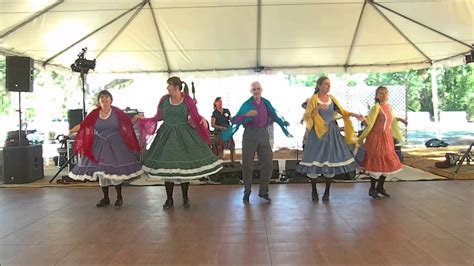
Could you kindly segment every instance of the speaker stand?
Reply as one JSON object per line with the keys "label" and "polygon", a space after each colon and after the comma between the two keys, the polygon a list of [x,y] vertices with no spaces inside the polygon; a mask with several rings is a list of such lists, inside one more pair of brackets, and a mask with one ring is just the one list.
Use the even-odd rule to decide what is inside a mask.
{"label": "speaker stand", "polygon": [[51,184],[57,177],[62,171],[65,167],[69,165],[76,155],[74,153],[60,168],[52,178],[50,179],[49,183]]}
{"label": "speaker stand", "polygon": [[17,111],[19,116],[19,128],[18,133],[19,147],[23,146],[22,145],[21,133],[22,127],[22,117],[21,100],[21,91],[18,91],[18,99],[19,107]]}
{"label": "speaker stand", "polygon": [[[87,71],[83,69],[81,69],[80,76],[81,81],[82,99],[82,103],[83,107],[82,112],[82,120],[84,120],[86,116],[86,106],[85,101],[86,96],[85,95],[86,93],[85,88]],[[51,179],[48,183],[52,183],[62,171],[65,167],[69,165],[76,155],[77,154],[73,154],[60,168],[56,173]]]}
{"label": "speaker stand", "polygon": [[86,75],[87,73],[82,70],[81,69],[80,76],[82,83],[82,103],[83,107],[82,116],[82,120],[84,120],[86,116],[86,99],[85,101],[86,95],[85,97],[86,91],[85,92]]}

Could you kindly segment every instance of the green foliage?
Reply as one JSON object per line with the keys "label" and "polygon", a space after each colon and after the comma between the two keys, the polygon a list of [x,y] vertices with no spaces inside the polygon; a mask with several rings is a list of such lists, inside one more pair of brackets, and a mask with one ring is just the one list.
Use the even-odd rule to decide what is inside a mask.
{"label": "green foliage", "polygon": [[348,88],[349,87],[353,87],[357,86],[357,81],[353,80],[349,80],[347,83]]}
{"label": "green foliage", "polygon": [[4,56],[0,56],[0,115],[8,115],[10,111],[11,101],[8,93],[6,90],[5,86],[6,82],[5,77],[5,69],[6,61]]}
{"label": "green foliage", "polygon": [[27,121],[31,120],[36,116],[36,112],[35,108],[26,108],[25,113],[24,111],[25,115],[25,120]]}
{"label": "green foliage", "polygon": [[11,102],[10,98],[7,92],[3,90],[0,90],[0,115],[4,114],[7,115],[8,115],[10,110]]}
{"label": "green foliage", "polygon": [[411,111],[426,111],[433,115],[433,109],[431,87],[431,75],[429,70],[425,69],[419,70],[411,70],[402,72],[384,73],[369,73],[369,75],[365,82],[368,86],[388,86],[393,85],[406,86],[408,90],[407,91],[408,104],[407,109]]}
{"label": "green foliage", "polygon": [[369,75],[365,82],[368,86],[380,86],[401,85],[405,85],[405,83],[407,76],[410,71],[405,71],[407,72],[403,72],[381,73],[369,73]]}
{"label": "green foliage", "polygon": [[132,79],[115,79],[105,85],[104,88],[106,90],[116,90],[125,88],[129,86],[133,83],[134,80]]}
{"label": "green foliage", "polygon": [[90,95],[94,95],[94,97],[91,97],[89,101],[91,105],[96,104],[97,104],[97,102],[96,97],[101,90],[106,90],[111,91],[112,95],[114,90],[118,90],[126,88],[131,85],[134,81],[133,79],[114,79],[106,84],[102,87],[98,87],[92,90],[89,90],[88,94]]}
{"label": "green foliage", "polygon": [[[473,68],[472,64],[448,68],[439,69],[437,79],[438,87],[439,109],[442,111],[466,111],[470,117],[474,117],[474,83]],[[431,83],[431,74],[429,69],[422,69],[420,70],[411,70],[403,72],[387,73],[371,73],[366,80],[366,84],[375,86],[382,85],[406,85],[408,89],[407,98],[408,96],[408,109],[411,111],[428,111],[433,116],[433,109]]]}
{"label": "green foliage", "polygon": [[[439,109],[442,111],[466,111],[472,120],[474,117],[474,64],[469,64],[450,68],[438,69],[438,87]],[[392,85],[407,86],[408,110],[413,111],[428,111],[433,117],[432,89],[430,69],[422,69],[388,73],[369,73],[367,77],[364,81],[367,86],[388,86]],[[289,75],[288,79],[291,86],[305,86],[314,87],[317,78],[323,74],[315,75]],[[347,81],[347,87],[357,86],[357,81],[352,79],[350,75],[346,74],[338,74],[337,77]]]}
{"label": "green foliage", "polygon": [[287,78],[289,82],[290,86],[300,86],[311,87],[315,87],[316,82],[319,77],[322,76],[326,76],[326,74],[324,73],[317,73],[319,74],[311,75],[287,75]]}
{"label": "green foliage", "polygon": [[446,69],[442,69],[438,77],[440,104],[440,109],[444,111],[466,111],[470,117],[474,117],[474,105],[473,101],[474,91],[474,76],[472,64],[470,65],[464,65]]}
{"label": "green foliage", "polygon": [[65,76],[60,73],[55,71],[56,70],[52,70],[51,72],[51,76],[54,84],[62,87],[65,86]]}
{"label": "green foliage", "polygon": [[5,91],[5,82],[6,84],[5,75],[6,62],[5,57],[0,55],[0,91]]}

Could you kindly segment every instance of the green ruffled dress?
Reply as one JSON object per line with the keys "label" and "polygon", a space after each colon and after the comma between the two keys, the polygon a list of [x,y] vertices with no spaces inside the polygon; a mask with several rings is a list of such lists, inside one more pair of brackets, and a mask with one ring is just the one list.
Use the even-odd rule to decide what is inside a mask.
{"label": "green ruffled dress", "polygon": [[149,176],[149,181],[160,180],[175,182],[186,182],[219,172],[222,168],[222,161],[216,156],[212,152],[208,145],[202,139],[199,134],[188,122],[188,110],[186,105],[183,101],[177,105],[171,104],[171,98],[162,102],[163,116],[163,123],[159,129],[150,147],[147,151],[144,158],[143,169]]}

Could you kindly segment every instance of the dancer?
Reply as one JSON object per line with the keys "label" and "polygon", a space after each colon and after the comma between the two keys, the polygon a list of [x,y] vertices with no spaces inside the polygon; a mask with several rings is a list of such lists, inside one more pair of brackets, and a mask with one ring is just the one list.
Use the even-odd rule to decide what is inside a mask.
{"label": "dancer", "polygon": [[69,174],[72,179],[96,181],[98,177],[103,194],[103,198],[95,205],[98,207],[105,207],[110,205],[110,201],[108,191],[108,186],[114,186],[116,190],[117,196],[114,206],[121,207],[123,203],[122,188],[122,183],[126,180],[140,176],[143,172],[138,157],[134,152],[137,153],[141,150],[133,128],[133,121],[122,111],[116,107],[112,106],[113,96],[106,90],[99,92],[98,99],[100,106],[89,114],[81,123],[70,130],[70,135],[77,132],[77,136],[74,143],[74,150],[77,155],[81,155],[78,163]]}
{"label": "dancer", "polygon": [[[407,125],[407,120],[396,117],[388,101],[388,91],[386,87],[381,86],[376,89],[375,98],[375,104],[370,110],[367,118],[363,121],[366,127],[359,138],[357,143],[362,143],[366,138],[365,145],[365,156],[362,162],[361,168],[365,170],[370,176],[370,181],[369,196],[375,199],[380,198],[379,194],[389,198],[390,196],[384,188],[384,183],[386,179],[386,174],[396,173],[402,169],[402,165],[399,158],[396,153],[394,143],[394,138],[403,143],[403,136],[397,122],[399,121]],[[379,176],[378,183],[374,177]]]}
{"label": "dancer", "polygon": [[289,125],[276,111],[269,101],[261,96],[262,92],[262,85],[258,82],[252,82],[251,87],[252,96],[243,104],[237,114],[233,119],[234,125],[221,134],[224,141],[229,140],[242,124],[246,128],[243,135],[242,152],[243,177],[245,188],[243,199],[243,203],[249,203],[249,199],[251,192],[251,187],[255,152],[257,154],[261,166],[260,187],[259,196],[264,199],[270,202],[269,191],[268,187],[273,169],[272,158],[273,153],[270,145],[269,134],[267,127],[275,121],[287,136],[291,136],[287,129]]}
{"label": "dancer", "polygon": [[232,162],[234,162],[235,150],[235,144],[232,138],[227,141],[223,141],[221,137],[221,133],[225,131],[226,129],[230,127],[231,117],[231,112],[227,109],[223,108],[222,99],[221,97],[217,97],[214,102],[214,110],[211,119],[211,123],[214,130],[214,144],[217,149],[218,156],[222,159],[224,159],[224,149],[230,149],[230,157]]}
{"label": "dancer", "polygon": [[[307,129],[310,130],[305,146],[302,160],[296,170],[301,173],[305,174],[311,179],[312,193],[312,200],[316,202],[319,200],[316,184],[317,178],[320,174],[324,177],[326,185],[325,191],[322,197],[323,201],[329,201],[331,180],[335,175],[354,171],[357,167],[348,144],[354,144],[357,139],[350,118],[352,116],[362,120],[362,116],[346,111],[339,103],[334,96],[330,95],[330,82],[329,78],[322,76],[317,81],[316,92],[308,101],[304,116]],[[340,134],[339,129],[335,120],[336,114],[340,114],[344,121],[344,125],[345,137]]]}
{"label": "dancer", "polygon": [[[145,155],[143,169],[150,177],[149,180],[164,180],[167,195],[167,199],[162,208],[167,209],[172,208],[174,203],[173,196],[174,182],[180,183],[183,197],[183,206],[186,208],[190,207],[188,192],[189,185],[191,180],[210,175],[220,171],[222,161],[212,153],[208,145],[209,141],[209,133],[206,120],[199,115],[195,102],[189,95],[187,84],[178,77],[172,77],[167,80],[168,94],[162,97],[159,103],[156,115],[152,118],[145,119],[137,115],[142,140],[145,140],[156,132],[156,136]],[[164,122],[157,131],[157,121]]]}

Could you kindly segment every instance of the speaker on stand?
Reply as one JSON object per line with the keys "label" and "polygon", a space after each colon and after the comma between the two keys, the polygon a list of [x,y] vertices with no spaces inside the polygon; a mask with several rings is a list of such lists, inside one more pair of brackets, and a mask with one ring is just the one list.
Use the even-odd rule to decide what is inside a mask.
{"label": "speaker on stand", "polygon": [[19,145],[21,148],[22,140],[21,142],[22,121],[21,98],[21,92],[33,92],[33,81],[34,63],[33,59],[28,57],[14,56],[6,56],[6,70],[5,74],[6,78],[6,90],[10,92],[18,92],[19,104],[19,109],[17,110],[19,117],[19,129],[18,133]]}
{"label": "speaker on stand", "polygon": [[6,87],[7,91],[20,92],[33,92],[33,88],[34,60],[28,57],[14,56],[6,56]]}
{"label": "speaker on stand", "polygon": [[28,57],[14,56],[6,56],[6,70],[5,74],[6,80],[6,90],[10,92],[18,92],[19,101],[17,110],[19,119],[18,140],[18,145],[15,144],[8,147],[4,147],[1,153],[1,173],[4,183],[9,184],[27,183],[35,181],[44,177],[44,173],[42,153],[42,145],[30,145],[28,141],[24,141],[26,134],[22,130],[22,120],[21,97],[21,92],[33,92],[33,82],[34,60]]}

